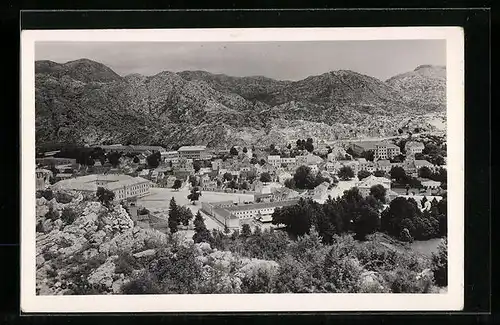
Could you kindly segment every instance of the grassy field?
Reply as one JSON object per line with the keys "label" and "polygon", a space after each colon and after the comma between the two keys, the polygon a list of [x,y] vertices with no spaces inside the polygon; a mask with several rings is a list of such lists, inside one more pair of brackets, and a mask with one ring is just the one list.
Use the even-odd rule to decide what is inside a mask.
{"label": "grassy field", "polygon": [[[195,215],[201,208],[201,202],[208,202],[227,201],[240,202],[253,201],[253,195],[246,194],[210,192],[202,191],[202,195],[198,201],[193,205],[187,198],[189,192],[189,188],[184,188],[177,191],[172,189],[164,188],[151,188],[150,191],[151,194],[137,200],[137,204],[146,208],[153,213],[158,212],[168,215],[168,211],[171,198],[174,197],[177,204],[188,207]],[[222,229],[221,225],[204,214],[205,219],[205,223],[208,229]]]}

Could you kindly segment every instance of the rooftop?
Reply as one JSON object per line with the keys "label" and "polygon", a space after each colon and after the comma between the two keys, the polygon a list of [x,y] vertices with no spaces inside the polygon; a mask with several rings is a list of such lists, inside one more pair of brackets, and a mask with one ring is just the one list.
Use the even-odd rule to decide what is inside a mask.
{"label": "rooftop", "polygon": [[384,177],[377,177],[373,175],[371,175],[361,180],[361,182],[356,186],[361,187],[370,187],[374,185],[381,184],[391,183],[391,180]]}
{"label": "rooftop", "polygon": [[107,184],[107,188],[111,190],[121,188],[121,187],[133,185],[145,183],[149,182],[149,181],[141,177],[136,177],[131,179],[114,182]]}
{"label": "rooftop", "polygon": [[377,163],[378,165],[383,166],[390,166],[391,164],[389,160],[378,160]]}
{"label": "rooftop", "polygon": [[183,146],[179,148],[178,151],[201,151],[206,150],[206,146]]}
{"label": "rooftop", "polygon": [[414,162],[417,167],[417,165],[422,166],[426,166],[431,167],[434,165],[426,160],[415,160]]}
{"label": "rooftop", "polygon": [[408,141],[410,142],[406,142],[405,146],[407,147],[411,147],[424,148],[424,144],[420,142],[414,141]]}
{"label": "rooftop", "polygon": [[233,207],[227,207],[226,209],[230,211],[241,211],[254,209],[258,209],[288,206],[294,205],[298,203],[298,200],[290,200],[286,201],[268,202],[260,203],[246,204],[231,206]]}

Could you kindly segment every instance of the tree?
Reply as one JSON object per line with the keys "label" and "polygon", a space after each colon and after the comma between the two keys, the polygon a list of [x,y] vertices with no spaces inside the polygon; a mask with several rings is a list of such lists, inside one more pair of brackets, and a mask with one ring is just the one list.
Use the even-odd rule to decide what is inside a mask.
{"label": "tree", "polygon": [[427,178],[428,179],[432,177],[432,171],[426,166],[422,166],[418,171],[418,173],[419,177],[423,178]]}
{"label": "tree", "polygon": [[201,162],[197,160],[196,159],[193,163],[193,168],[196,173],[201,169]]}
{"label": "tree", "polygon": [[258,161],[256,157],[252,157],[250,161],[251,164],[254,165],[258,163]]}
{"label": "tree", "polygon": [[263,166],[266,164],[266,160],[262,159],[259,161],[259,163],[262,167]]}
{"label": "tree", "polygon": [[223,176],[224,180],[229,181],[233,179],[232,174],[228,172],[225,172]]}
{"label": "tree", "polygon": [[383,185],[379,184],[376,184],[370,188],[370,195],[374,197],[377,200],[382,203],[385,203],[386,201],[386,189]]}
{"label": "tree", "polygon": [[400,134],[404,133],[403,132],[403,131],[400,127],[398,130],[399,135]]}
{"label": "tree", "polygon": [[359,208],[356,209],[356,216],[354,217],[353,224],[354,230],[356,234],[356,238],[360,240],[365,240],[366,235],[373,233],[379,228],[379,216],[377,210],[375,209],[364,201]]}
{"label": "tree", "polygon": [[140,161],[140,159],[136,156],[134,156],[133,160],[133,164],[134,163],[138,164]]}
{"label": "tree", "polygon": [[404,228],[407,228],[409,232],[413,237],[417,229],[415,223],[418,222],[422,214],[415,200],[402,197],[398,197],[391,201],[390,206],[381,213],[381,230],[387,232],[390,236],[399,237]]}
{"label": "tree", "polygon": [[236,156],[238,155],[238,151],[237,150],[234,146],[230,148],[230,153],[232,156]]}
{"label": "tree", "polygon": [[182,180],[178,179],[177,178],[174,182],[174,183],[172,187],[174,190],[178,190],[182,185]]}
{"label": "tree", "polygon": [[271,181],[271,177],[269,173],[268,172],[265,172],[261,173],[260,177],[260,181],[264,183],[272,182]]}
{"label": "tree", "polygon": [[348,180],[354,177],[354,173],[352,169],[348,166],[345,166],[341,167],[338,173],[338,177],[342,180]]}
{"label": "tree", "polygon": [[201,192],[200,192],[198,187],[194,187],[191,189],[191,193],[186,197],[192,202],[193,206],[198,199],[199,201],[199,197],[202,196]]}
{"label": "tree", "polygon": [[373,174],[374,176],[379,177],[385,177],[386,175],[385,171],[381,170],[376,170]]}
{"label": "tree", "polygon": [[183,224],[184,226],[188,226],[189,225],[189,221],[193,218],[193,215],[190,209],[186,207],[180,206],[178,206],[179,220],[179,222]]}
{"label": "tree", "polygon": [[252,233],[251,230],[250,226],[247,224],[243,224],[242,229],[241,236],[246,237],[250,237]]}
{"label": "tree", "polygon": [[287,149],[291,150],[292,146],[290,143],[287,145]]}
{"label": "tree", "polygon": [[302,165],[297,168],[293,177],[293,180],[296,187],[300,189],[310,189],[314,188],[315,184],[315,179],[311,172],[311,168],[307,166]]}
{"label": "tree", "polygon": [[243,153],[247,153],[248,151],[247,147],[243,147],[242,151]]}
{"label": "tree", "polygon": [[269,147],[269,151],[272,152],[276,150],[275,145],[276,144],[271,144]]}
{"label": "tree", "polygon": [[171,198],[169,210],[168,225],[169,228],[171,233],[174,233],[178,231],[179,219],[180,219],[179,208],[176,203],[174,197]]}
{"label": "tree", "polygon": [[294,189],[296,188],[296,184],[295,183],[294,178],[290,178],[286,180],[285,179],[284,186],[290,189]]}
{"label": "tree", "polygon": [[117,152],[111,152],[107,154],[107,158],[109,162],[113,167],[117,167],[119,165],[121,156],[121,153]]}
{"label": "tree", "polygon": [[161,155],[159,151],[156,151],[154,152],[146,158],[147,165],[151,168],[153,169],[158,167],[160,163],[161,157]]}
{"label": "tree", "polygon": [[361,157],[365,158],[368,161],[373,161],[375,157],[374,157],[375,155],[373,150],[366,150],[368,151],[363,151],[361,155]]}
{"label": "tree", "polygon": [[311,153],[312,152],[314,151],[314,144],[313,146],[312,142],[306,142],[304,147],[307,151]]}
{"label": "tree", "polygon": [[397,182],[402,183],[406,180],[407,176],[405,171],[402,167],[396,166],[391,168],[390,173],[391,178],[396,180]]}
{"label": "tree", "polygon": [[113,201],[115,197],[115,193],[109,190],[102,187],[98,187],[96,194],[97,197],[99,202],[100,202],[106,206],[109,206],[110,202],[112,202]]}
{"label": "tree", "polygon": [[195,217],[194,222],[194,230],[195,232],[193,236],[194,243],[205,242],[209,243],[211,240],[211,235],[206,226],[204,222],[204,220],[200,212],[201,211],[198,211]]}
{"label": "tree", "polygon": [[357,175],[359,180],[361,180],[365,178],[370,176],[371,174],[371,173],[365,170],[360,170]]}
{"label": "tree", "polygon": [[240,189],[243,190],[248,190],[249,188],[249,186],[247,182],[244,182],[240,185]]}
{"label": "tree", "polygon": [[61,214],[61,220],[66,224],[72,224],[76,219],[78,217],[76,213],[71,208],[67,207],[64,207]]}
{"label": "tree", "polygon": [[198,181],[195,175],[190,175],[188,179],[189,182],[193,187],[198,185]]}
{"label": "tree", "polygon": [[309,232],[311,227],[315,221],[322,218],[317,216],[323,213],[321,206],[317,203],[311,200],[305,200],[301,197],[296,205],[281,207],[276,208],[272,215],[272,224],[277,225],[281,224],[286,226],[286,230],[291,234],[295,236],[301,236]]}
{"label": "tree", "polygon": [[233,189],[237,189],[238,187],[238,185],[234,179],[232,180],[228,183],[227,187]]}
{"label": "tree", "polygon": [[297,149],[302,150],[304,149],[304,145],[303,140],[299,139],[296,141],[296,145]]}

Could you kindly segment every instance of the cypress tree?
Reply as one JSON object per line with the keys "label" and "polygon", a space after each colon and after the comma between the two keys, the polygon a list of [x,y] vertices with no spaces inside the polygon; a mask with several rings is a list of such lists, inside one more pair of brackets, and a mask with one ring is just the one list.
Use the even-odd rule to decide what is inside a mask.
{"label": "cypress tree", "polygon": [[174,199],[173,196],[170,202],[169,216],[168,221],[168,226],[170,230],[171,233],[174,233],[178,231],[179,217],[179,209]]}

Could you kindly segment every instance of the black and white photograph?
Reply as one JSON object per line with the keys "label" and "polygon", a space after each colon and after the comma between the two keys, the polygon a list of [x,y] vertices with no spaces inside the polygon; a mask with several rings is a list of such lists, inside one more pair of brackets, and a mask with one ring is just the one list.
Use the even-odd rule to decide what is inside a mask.
{"label": "black and white photograph", "polygon": [[120,311],[379,310],[461,309],[463,301],[463,35],[459,28],[422,28],[318,29],[130,31],[31,31],[22,39],[23,124],[22,302],[27,311],[85,311],[114,310]]}

